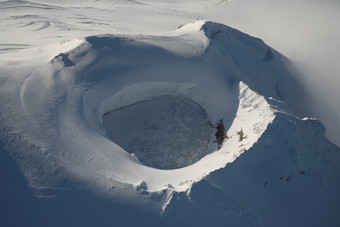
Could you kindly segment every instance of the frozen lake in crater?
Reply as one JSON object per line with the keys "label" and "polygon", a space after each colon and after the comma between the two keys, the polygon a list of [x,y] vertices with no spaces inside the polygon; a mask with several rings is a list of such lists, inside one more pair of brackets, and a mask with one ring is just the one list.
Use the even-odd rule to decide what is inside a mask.
{"label": "frozen lake in crater", "polygon": [[160,169],[174,169],[188,166],[198,161],[207,154],[211,131],[212,129],[208,123],[206,111],[200,105],[193,101],[186,98],[175,96],[157,96],[148,100],[142,101],[108,112],[103,115],[103,123],[107,137],[130,153],[134,153],[142,163],[148,166]]}

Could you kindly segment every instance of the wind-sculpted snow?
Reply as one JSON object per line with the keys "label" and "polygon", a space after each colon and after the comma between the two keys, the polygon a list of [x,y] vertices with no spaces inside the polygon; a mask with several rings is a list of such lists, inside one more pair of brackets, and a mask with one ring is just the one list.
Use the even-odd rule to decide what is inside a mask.
{"label": "wind-sculpted snow", "polygon": [[[236,226],[274,226],[272,219],[264,212],[273,210],[273,215],[277,215],[276,206],[282,196],[298,198],[296,191],[280,191],[282,179],[290,179],[297,174],[302,181],[286,181],[294,184],[293,188],[303,191],[310,187],[317,187],[309,196],[328,185],[317,181],[328,182],[332,190],[328,194],[338,198],[335,192],[339,187],[332,179],[336,178],[337,172],[324,170],[330,167],[326,157],[334,156],[334,163],[338,163],[339,150],[325,139],[320,124],[313,120],[304,120],[300,117],[307,111],[304,105],[308,105],[303,89],[287,68],[288,60],[263,42],[224,25],[202,21],[198,21],[182,27],[166,36],[124,35],[101,35],[88,37],[80,46],[66,53],[60,53],[46,65],[36,68],[24,77],[5,80],[2,86],[8,88],[1,91],[0,139],[7,151],[19,165],[28,183],[40,197],[50,197],[63,191],[85,189],[97,196],[106,197],[115,208],[120,205],[143,210],[161,218],[154,219],[158,224],[165,220],[169,225],[180,225],[180,219],[189,226],[222,226],[227,223]],[[219,150],[214,137],[217,123],[223,120],[226,136]],[[168,107],[170,101],[173,108],[179,108],[178,114],[164,124],[155,124],[159,120],[172,114],[166,110],[156,110]],[[173,128],[170,137],[163,139],[161,133],[151,134],[152,140],[146,139],[153,128]],[[177,163],[168,165],[169,150],[175,150]],[[292,213],[286,212],[288,224],[300,223]],[[269,197],[269,202],[258,208],[259,196]],[[148,127],[135,127],[134,124],[143,124],[143,119],[152,122]],[[291,199],[289,204],[283,204],[285,209],[295,206],[298,200]],[[126,209],[115,215],[120,218],[126,215]],[[316,158],[308,153],[312,144]],[[252,178],[241,173],[250,169]],[[326,208],[329,201],[317,203]],[[223,179],[233,171],[232,178]],[[109,113],[113,113],[113,119],[107,119]],[[247,193],[254,195],[254,199],[247,197]],[[315,211],[307,207],[306,213]],[[183,129],[189,132],[176,134]],[[272,157],[275,152],[281,159]],[[336,202],[335,209],[339,208]]]}

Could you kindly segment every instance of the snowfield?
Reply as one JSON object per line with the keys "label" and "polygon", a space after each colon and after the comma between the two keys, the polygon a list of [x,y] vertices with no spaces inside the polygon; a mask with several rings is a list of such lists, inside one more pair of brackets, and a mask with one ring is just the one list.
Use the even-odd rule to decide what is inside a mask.
{"label": "snowfield", "polygon": [[[35,135],[30,132],[27,136],[29,141],[40,141],[46,146],[34,145],[45,151],[41,153],[34,153],[41,159],[52,159],[57,165],[80,178],[92,178],[90,184],[102,190],[122,184],[137,186],[144,181],[149,191],[159,191],[171,185],[174,190],[185,191],[195,182],[211,172],[223,167],[255,143],[275,116],[264,98],[254,93],[243,83],[232,82],[230,78],[220,72],[214,72],[215,68],[211,64],[204,56],[200,57],[194,52],[184,58],[183,53],[171,52],[158,47],[145,44],[145,37],[140,41],[138,36],[130,36],[126,38],[105,36],[87,38],[88,42],[75,49],[67,54],[59,55],[47,65],[33,71],[19,88],[20,102],[29,124],[36,121],[39,132]],[[127,152],[107,138],[102,118],[105,113],[120,108],[165,95],[182,97],[197,103],[206,111],[208,120],[215,125],[221,118],[228,125],[227,132],[228,138],[221,150],[217,151],[217,144],[211,144],[209,154],[197,162],[184,168],[177,168],[173,170],[161,170],[148,167],[143,165]],[[221,29],[217,33],[236,32],[228,27],[218,26],[209,22],[205,24],[208,33],[210,29]],[[204,38],[204,30],[195,24],[188,24],[197,28],[186,35],[197,39],[198,33]],[[169,39],[175,39],[178,45],[185,45],[189,39],[182,41],[182,35],[167,38],[162,36],[166,47]],[[245,130],[247,137],[244,142],[238,142],[237,131]],[[31,186],[40,187],[35,176],[27,176]],[[52,177],[48,174],[39,176],[39,180],[46,184]],[[259,62],[268,49],[262,42],[256,41],[265,48],[259,52]],[[196,137],[186,143],[196,143]],[[203,25],[205,21],[199,21],[195,23]],[[41,172],[49,173],[49,167]],[[202,39],[206,44],[206,38]],[[169,145],[172,141],[166,141]]]}
{"label": "snowfield", "polygon": [[[180,24],[205,7],[209,11],[223,4],[233,4],[228,1],[198,1],[190,11],[168,10],[174,7],[190,7],[190,2],[144,1],[57,1],[0,1],[0,6],[3,12],[1,26],[9,26],[1,39],[0,66],[0,122],[1,180],[4,186],[0,188],[0,225],[11,226],[194,226],[340,226],[338,214],[340,210],[340,149],[325,138],[325,127],[313,115],[313,104],[308,91],[300,81],[300,75],[290,60],[260,40],[223,24],[199,19],[186,24]],[[9,41],[16,31],[10,23],[22,24],[21,33],[26,29],[30,31],[28,37],[18,37],[15,44]],[[223,120],[226,136],[219,150],[216,139],[216,125]],[[152,23],[156,16],[161,20],[148,31],[145,25]],[[64,12],[65,19],[59,20],[58,12]],[[16,215],[23,216],[21,220],[12,219]],[[11,16],[15,10],[21,15]],[[139,23],[141,18],[149,23]],[[46,35],[56,31],[52,37]],[[110,10],[116,10],[114,16]],[[126,25],[123,29],[120,22]]]}

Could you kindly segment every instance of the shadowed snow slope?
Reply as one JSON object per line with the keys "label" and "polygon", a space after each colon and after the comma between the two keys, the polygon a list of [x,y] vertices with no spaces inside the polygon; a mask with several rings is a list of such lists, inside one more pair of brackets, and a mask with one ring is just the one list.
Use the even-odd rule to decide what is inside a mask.
{"label": "shadowed snow slope", "polygon": [[[86,190],[83,202],[74,197],[77,204],[93,200],[92,195],[106,198],[105,204],[112,210],[117,223],[121,226],[129,210],[142,210],[151,217],[138,216],[135,223],[130,219],[126,225],[156,225],[217,226],[270,226],[311,225],[316,222],[338,224],[336,213],[340,208],[339,196],[340,184],[334,179],[339,179],[339,149],[325,139],[324,129],[317,120],[302,118],[308,111],[308,100],[302,87],[287,68],[288,60],[261,41],[224,25],[198,20],[164,36],[124,35],[117,36],[105,35],[88,37],[84,43],[67,53],[61,53],[48,64],[34,69],[28,76],[11,78],[3,82],[7,89],[1,90],[0,138],[6,151],[18,164],[30,187],[46,204],[40,203],[38,207],[53,205],[55,195],[68,199],[77,190]],[[176,142],[182,136],[175,134],[165,144],[161,138],[137,142],[141,135],[149,133],[148,127],[135,127],[140,135],[123,132],[124,126],[131,127],[141,119],[156,120],[168,116],[164,109],[170,97],[177,97],[176,108],[180,108],[179,115],[187,114],[190,119],[178,126],[178,131],[193,124],[192,133],[201,128],[208,131],[207,122],[216,125],[221,118],[225,124],[226,138],[220,150],[214,142],[215,129],[203,137],[197,134],[185,138],[183,147]],[[178,161],[189,153],[193,160],[180,165],[166,166],[163,153],[166,157],[171,150],[175,150]],[[108,129],[104,119],[109,112],[118,114]],[[132,154],[124,144],[139,143]],[[150,127],[171,127],[167,125],[152,123]],[[146,149],[143,154],[153,153],[141,158],[141,148]],[[334,212],[325,213],[327,207],[332,207]],[[124,122],[124,117],[130,117],[133,121]],[[118,134],[118,126],[123,127],[122,134]],[[157,156],[154,149],[162,149]],[[204,146],[204,152],[195,146]],[[204,116],[199,118],[198,108]],[[121,114],[116,111],[131,110]],[[154,160],[162,164],[156,165],[152,164]],[[84,211],[85,216],[93,211]],[[106,214],[95,214],[102,218]],[[109,224],[116,223],[109,218]],[[306,220],[308,214],[312,219]]]}

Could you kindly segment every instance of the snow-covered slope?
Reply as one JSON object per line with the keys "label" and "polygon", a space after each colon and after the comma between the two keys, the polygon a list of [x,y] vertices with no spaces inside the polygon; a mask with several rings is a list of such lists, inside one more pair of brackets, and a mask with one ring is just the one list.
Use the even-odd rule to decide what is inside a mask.
{"label": "snow-covered slope", "polygon": [[[289,60],[268,46],[264,42],[224,25],[200,20],[163,35],[154,36],[138,35],[100,35],[87,37],[82,44],[67,53],[60,53],[48,63],[35,69],[24,77],[9,78],[3,82],[1,92],[0,138],[6,150],[19,165],[30,187],[42,198],[60,194],[60,190],[67,191],[85,189],[116,204],[146,210],[154,215],[144,222],[165,222],[169,225],[209,226],[221,226],[228,224],[235,226],[273,226],[306,225],[315,221],[337,223],[336,212],[340,207],[338,191],[340,186],[335,179],[339,176],[340,150],[325,139],[323,127],[316,120],[303,118],[308,111],[308,99],[302,87],[288,68]],[[109,112],[133,107],[140,112],[149,112],[151,107],[139,105],[154,100],[165,100],[163,96],[180,97],[180,104],[190,99],[206,112],[206,121],[200,124],[215,125],[222,119],[225,124],[227,138],[219,151],[213,140],[215,131],[210,132],[210,141],[204,156],[196,162],[187,162],[183,168],[157,169],[143,164],[143,160],[125,150],[112,139],[103,125],[103,115]],[[141,113],[129,113],[136,122],[146,120]],[[173,156],[175,160],[187,157],[184,149]],[[334,212],[318,212],[315,207],[327,208],[332,206]],[[310,198],[320,194],[324,199],[317,199],[309,206]],[[125,216],[129,209],[117,212],[118,219]],[[194,143],[199,137],[193,136],[188,143]],[[312,215],[316,219],[305,220],[306,215]],[[300,206],[306,210],[291,210]],[[109,124],[110,128],[120,124]]]}
{"label": "snow-covered slope", "polygon": [[[33,67],[46,62],[61,52],[65,52],[77,46],[86,36],[102,34],[133,34],[158,35],[166,33],[199,18],[203,18],[229,25],[264,40],[274,48],[295,61],[305,74],[302,80],[308,89],[312,97],[313,116],[317,116],[326,127],[327,138],[339,145],[340,140],[336,135],[340,133],[340,108],[337,102],[339,82],[338,78],[339,66],[339,47],[340,31],[337,27],[340,13],[339,1],[329,0],[317,0],[303,1],[289,0],[277,2],[273,4],[271,0],[254,1],[250,0],[219,0],[203,1],[199,0],[167,1],[141,0],[137,1],[123,0],[88,0],[82,1],[28,0],[4,1],[0,2],[0,28],[1,32],[0,47],[0,54],[1,80],[27,73]],[[23,71],[22,66],[29,67]]]}
{"label": "snow-covered slope", "polygon": [[[340,222],[338,216],[340,207],[339,188],[339,149],[324,138],[324,127],[317,121],[313,119],[299,119],[278,112],[275,118],[254,146],[249,149],[232,163],[223,168],[212,173],[203,180],[193,185],[189,193],[175,193],[165,212],[167,218],[175,220],[178,225],[184,223],[194,226],[224,226],[226,222],[233,226],[338,226]],[[206,220],[206,212],[213,218]]]}

